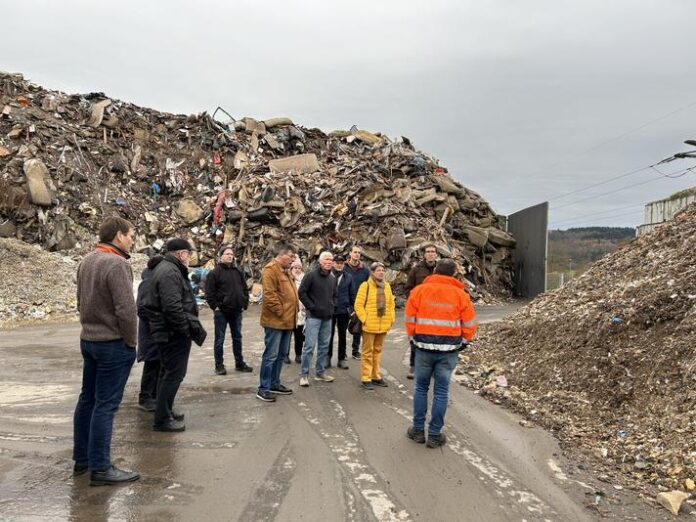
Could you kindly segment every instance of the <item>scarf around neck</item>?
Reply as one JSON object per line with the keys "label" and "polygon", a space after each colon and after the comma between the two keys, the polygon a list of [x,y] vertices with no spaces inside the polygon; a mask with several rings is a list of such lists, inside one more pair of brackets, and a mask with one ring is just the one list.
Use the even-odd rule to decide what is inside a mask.
{"label": "scarf around neck", "polygon": [[386,310],[385,281],[380,281],[376,279],[372,274],[371,278],[377,288],[376,300],[377,308],[377,313],[379,317],[385,316]]}

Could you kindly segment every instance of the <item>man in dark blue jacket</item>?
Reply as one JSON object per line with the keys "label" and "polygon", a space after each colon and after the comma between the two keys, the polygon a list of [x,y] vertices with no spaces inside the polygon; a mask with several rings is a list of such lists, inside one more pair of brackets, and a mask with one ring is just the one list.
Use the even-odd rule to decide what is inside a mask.
{"label": "man in dark blue jacket", "polygon": [[[362,249],[357,245],[353,245],[349,255],[348,261],[344,267],[344,272],[351,275],[353,288],[353,298],[352,302],[354,310],[354,300],[360,285],[368,279],[370,274],[369,270],[362,261]],[[360,358],[360,353],[361,333],[353,334],[352,345],[352,357],[358,361]]]}
{"label": "man in dark blue jacket", "polygon": [[327,363],[326,368],[331,367],[331,363],[333,352],[333,345],[334,333],[338,327],[338,367],[347,370],[346,334],[350,315],[353,311],[353,303],[355,299],[355,291],[351,274],[344,272],[345,257],[339,254],[334,257],[332,273],[337,278],[337,298],[331,325],[331,337],[329,343]]}

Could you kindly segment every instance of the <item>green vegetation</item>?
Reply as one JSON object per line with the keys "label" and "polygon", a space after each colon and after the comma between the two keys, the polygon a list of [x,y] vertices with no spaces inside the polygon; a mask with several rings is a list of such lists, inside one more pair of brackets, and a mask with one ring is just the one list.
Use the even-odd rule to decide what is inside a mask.
{"label": "green vegetation", "polygon": [[547,287],[551,289],[556,288],[561,280],[567,281],[583,273],[589,266],[600,258],[632,240],[635,236],[635,229],[626,227],[584,227],[565,230],[550,230],[548,237]]}

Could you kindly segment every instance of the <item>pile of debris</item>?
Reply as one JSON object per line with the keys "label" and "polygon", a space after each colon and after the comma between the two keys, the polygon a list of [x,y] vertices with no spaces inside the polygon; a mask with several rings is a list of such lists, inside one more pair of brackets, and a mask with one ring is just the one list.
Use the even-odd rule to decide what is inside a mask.
{"label": "pile of debris", "polygon": [[462,354],[457,379],[490,399],[522,412],[528,419],[554,431],[567,450],[579,449],[589,464],[600,470],[605,480],[651,493],[672,489],[695,489],[696,467],[696,205],[691,205],[673,220],[597,262],[586,273],[557,290],[542,295],[503,322],[482,328],[473,350]]}
{"label": "pile of debris", "polygon": [[[49,320],[53,321],[76,320],[76,275],[77,267],[82,256],[75,253],[69,255],[59,252],[47,252],[38,245],[31,245],[15,239],[0,238],[0,328],[5,328]],[[147,262],[147,255],[136,254],[130,259],[134,275],[134,291]]]}
{"label": "pile of debris", "polygon": [[469,280],[491,294],[508,295],[513,279],[511,254],[515,240],[504,231],[502,220],[479,195],[455,182],[435,158],[414,148],[406,137],[393,141],[382,135],[358,129],[328,133],[295,125],[289,118],[221,120],[213,118],[224,110],[189,116],[164,113],[108,98],[103,94],[69,95],[35,86],[18,74],[0,74],[0,237],[14,237],[52,251],[86,249],[92,242],[102,216],[118,212],[138,225],[137,251],[151,253],[160,250],[169,237],[186,236],[196,247],[193,265],[205,265],[223,242],[236,243],[238,259],[250,269],[249,280],[258,279],[258,271],[269,256],[269,247],[281,240],[290,240],[308,260],[325,248],[344,253],[354,240],[363,246],[367,259],[386,261],[390,281],[402,284],[419,247],[427,241],[435,242],[442,256],[452,256],[462,264]]}

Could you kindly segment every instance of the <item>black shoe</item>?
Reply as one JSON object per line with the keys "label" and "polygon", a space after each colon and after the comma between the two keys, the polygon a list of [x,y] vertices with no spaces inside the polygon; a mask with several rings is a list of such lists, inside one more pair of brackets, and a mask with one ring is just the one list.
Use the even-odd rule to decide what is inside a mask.
{"label": "black shoe", "polygon": [[370,381],[363,381],[362,383],[361,381],[361,386],[363,389],[370,390],[374,390],[374,387],[372,382]]}
{"label": "black shoe", "polygon": [[281,384],[276,388],[272,388],[270,389],[270,393],[274,394],[283,395],[289,395],[293,393],[293,390]]}
{"label": "black shoe", "polygon": [[296,356],[295,359],[295,363],[300,364],[301,362],[301,356]]}
{"label": "black shoe", "polygon": [[226,375],[227,373],[226,366],[225,368],[224,364],[220,364],[215,366],[215,373],[218,375]]}
{"label": "black shoe", "polygon": [[166,422],[162,424],[156,424],[152,427],[154,431],[165,432],[181,432],[185,431],[185,424],[177,420],[171,419]]}
{"label": "black shoe", "polygon": [[171,413],[171,417],[176,421],[183,421],[185,417],[185,415],[183,412],[175,411],[177,410],[172,410]]}
{"label": "black shoe", "polygon": [[356,352],[352,353],[352,358],[356,360],[360,360],[361,358],[361,356],[359,352]]}
{"label": "black shoe", "polygon": [[407,437],[412,440],[420,444],[422,444],[426,442],[425,434],[424,430],[415,430],[412,426],[407,429]]}
{"label": "black shoe", "polygon": [[427,444],[426,444],[428,448],[436,448],[445,445],[446,441],[446,437],[442,432],[438,435],[434,435],[430,434],[428,436]]}
{"label": "black shoe", "polygon": [[383,379],[374,380],[373,378],[372,383],[373,385],[383,387],[388,387],[388,383]]}
{"label": "black shoe", "polygon": [[245,363],[240,364],[242,365],[238,365],[235,367],[235,371],[242,372],[252,372],[253,370],[253,368]]}
{"label": "black shoe", "polygon": [[337,366],[339,368],[343,369],[348,370],[349,368],[346,361],[344,360],[339,360]]}
{"label": "black shoe", "polygon": [[156,405],[156,401],[152,399],[149,399],[139,403],[137,407],[143,411],[148,412],[154,412],[155,410]]}
{"label": "black shoe", "polygon": [[88,464],[85,462],[75,462],[73,469],[73,476],[79,476],[85,474],[88,470]]}
{"label": "black shoe", "polygon": [[270,391],[264,391],[258,390],[256,396],[257,398],[265,402],[275,402],[276,398],[272,395]]}
{"label": "black shoe", "polygon": [[409,371],[407,375],[407,379],[412,380],[414,379],[414,367],[410,367]]}
{"label": "black shoe", "polygon": [[104,471],[92,471],[90,485],[93,486],[112,485],[135,481],[141,477],[137,472],[122,470],[112,465],[110,468]]}
{"label": "black shoe", "polygon": [[284,363],[287,364],[291,364],[291,358],[290,360],[289,356],[286,356],[284,360]]}

